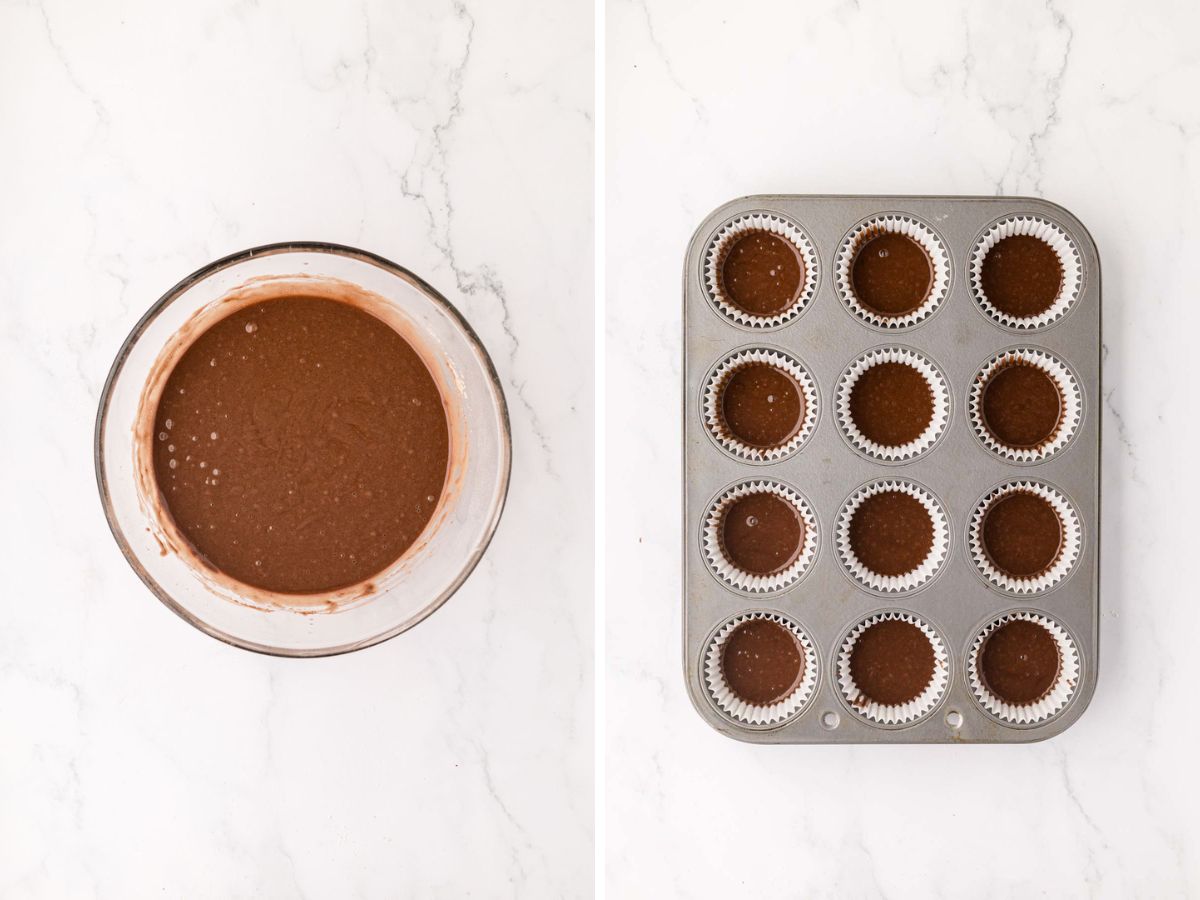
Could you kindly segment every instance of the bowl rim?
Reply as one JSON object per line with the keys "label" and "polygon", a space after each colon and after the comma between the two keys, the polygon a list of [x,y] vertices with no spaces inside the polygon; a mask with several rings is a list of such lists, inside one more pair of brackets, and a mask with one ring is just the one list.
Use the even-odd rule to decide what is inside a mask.
{"label": "bowl rim", "polygon": [[[512,472],[512,445],[511,422],[505,393],[491,356],[473,328],[459,310],[434,287],[410,270],[378,254],[341,244],[318,241],[287,241],[256,246],[224,256],[199,268],[172,286],[142,315],[121,344],[102,386],[93,433],[93,459],[100,500],[108,526],[127,563],[161,603],[198,630],[228,645],[266,655],[289,658],[317,658],[345,654],[383,643],[419,624],[443,606],[473,572],[492,541],[506,505]],[[381,633],[351,643],[312,649],[282,648],[250,641],[215,628],[178,603],[141,565],[124,535],[113,510],[105,467],[103,440],[113,386],[136,342],[162,311],[195,284],[220,271],[253,258],[298,251],[330,254],[368,263],[410,281],[455,323],[478,354],[496,397],[501,428],[502,482],[494,509],[481,540],[452,582],[417,615]]]}

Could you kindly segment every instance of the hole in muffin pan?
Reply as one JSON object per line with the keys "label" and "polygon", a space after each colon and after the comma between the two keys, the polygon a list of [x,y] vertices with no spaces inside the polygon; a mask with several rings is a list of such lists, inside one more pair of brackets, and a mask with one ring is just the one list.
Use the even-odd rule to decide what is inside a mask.
{"label": "hole in muffin pan", "polygon": [[[1019,198],[857,197],[748,197],[722,206],[695,232],[685,267],[684,526],[694,538],[685,543],[684,626],[688,681],[699,711],[716,728],[755,743],[916,743],[1025,742],[1057,734],[1081,715],[1093,691],[1098,633],[1099,427],[1084,401],[1100,395],[1100,273],[1098,256],[1085,228],[1066,211],[1045,201]],[[743,721],[716,702],[705,680],[705,657],[721,627],[749,614],[779,616],[780,622],[803,623],[804,651],[821,669],[800,707],[768,723]],[[881,490],[847,514],[848,504],[871,485],[909,485],[935,505],[925,535],[909,540],[915,524],[908,492]],[[1053,548],[1046,528],[1027,533],[1044,505],[1062,518]],[[712,298],[728,276],[727,300],[743,299],[740,318]],[[806,526],[817,533],[797,574]],[[761,625],[764,635],[742,634],[746,647],[779,633]],[[800,299],[811,262],[813,291]],[[772,608],[756,612],[755,597]],[[801,513],[786,498],[801,497]]]}

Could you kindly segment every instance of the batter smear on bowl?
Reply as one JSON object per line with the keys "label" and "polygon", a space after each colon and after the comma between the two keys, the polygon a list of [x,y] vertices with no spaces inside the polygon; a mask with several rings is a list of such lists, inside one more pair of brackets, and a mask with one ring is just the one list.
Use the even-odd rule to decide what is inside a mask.
{"label": "batter smear on bowl", "polygon": [[180,532],[207,563],[239,582],[278,594],[328,593],[366,581],[399,560],[429,524],[445,485],[449,456],[448,418],[437,385],[418,353],[396,330],[355,305],[322,298],[296,296],[273,299],[243,308],[206,329],[182,355],[167,380],[154,418],[153,467],[161,498]]}

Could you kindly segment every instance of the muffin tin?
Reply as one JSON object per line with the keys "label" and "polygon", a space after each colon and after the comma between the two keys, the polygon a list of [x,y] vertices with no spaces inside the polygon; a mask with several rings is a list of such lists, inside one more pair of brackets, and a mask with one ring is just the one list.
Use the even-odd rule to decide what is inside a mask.
{"label": "muffin tin", "polygon": [[[700,715],[722,734],[757,743],[1016,743],[1042,740],[1069,727],[1089,704],[1097,677],[1099,612],[1099,434],[1101,295],[1099,256],[1085,226],[1060,206],[1031,197],[761,196],[741,198],[719,207],[699,226],[688,247],[684,272],[684,664],[689,693]],[[874,360],[917,360],[937,383],[939,425],[903,453],[880,452],[847,429],[845,380]],[[935,529],[927,562],[915,578],[866,577],[847,551],[845,516],[880,482],[925,503]],[[932,688],[906,711],[872,710],[854,700],[847,653],[868,621],[905,621],[921,627],[935,651]],[[757,449],[719,432],[713,417],[722,400],[714,388],[731,364],[758,361],[799,369],[798,388],[807,402],[798,430],[779,451]],[[1038,450],[1005,453],[982,428],[977,376],[1003,365],[1049,360],[1060,389],[1062,424],[1056,440]],[[1012,579],[988,566],[979,544],[981,505],[1007,484],[1045,497],[1065,517],[1061,556],[1042,577]],[[782,574],[747,577],[722,561],[714,515],[751,487],[794,500],[803,520],[817,527]],[[712,275],[720,248],[748,227],[791,239],[803,266],[795,307],[761,316],[741,315]],[[720,648],[738,623],[767,618],[793,633],[808,664],[788,701],[754,707],[738,703],[720,676]],[[880,230],[906,235],[924,246],[932,268],[927,303],[909,315],[880,316],[855,301],[852,270],[856,248]],[[1007,235],[1034,236],[1054,247],[1063,267],[1061,299],[1043,315],[1018,319],[993,307],[983,291],[982,265],[990,248]],[[978,651],[989,634],[1012,622],[1044,628],[1057,647],[1060,675],[1052,691],[1032,705],[1012,707],[990,693],[978,670]]]}

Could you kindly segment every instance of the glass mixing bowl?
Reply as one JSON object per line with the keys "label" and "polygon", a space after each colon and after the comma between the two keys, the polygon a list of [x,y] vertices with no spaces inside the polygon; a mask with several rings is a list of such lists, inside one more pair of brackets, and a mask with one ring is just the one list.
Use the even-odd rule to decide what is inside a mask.
{"label": "glass mixing bowl", "polygon": [[[101,396],[95,431],[95,464],[103,508],[115,539],[135,572],[164,604],[203,632],[241,648],[284,656],[320,656],[347,652],[379,643],[415,625],[441,606],[467,578],[488,546],[503,509],[511,469],[511,436],[505,399],[490,358],[470,326],[447,300],[405,268],[368,252],[325,243],[285,243],[251,249],[214,262],[172,287],[139,321],[118,352]],[[279,293],[317,293],[337,287],[371,299],[371,311],[401,332],[423,358],[442,394],[451,431],[451,458],[446,485],[429,526],[401,558],[367,582],[329,595],[279,595],[242,585],[201,564],[164,511],[146,461],[157,397],[153,389],[188,343],[212,323],[247,304],[263,286]]]}

